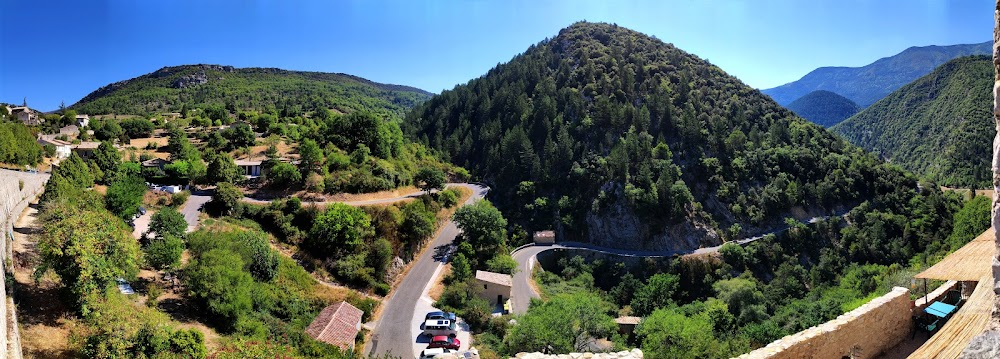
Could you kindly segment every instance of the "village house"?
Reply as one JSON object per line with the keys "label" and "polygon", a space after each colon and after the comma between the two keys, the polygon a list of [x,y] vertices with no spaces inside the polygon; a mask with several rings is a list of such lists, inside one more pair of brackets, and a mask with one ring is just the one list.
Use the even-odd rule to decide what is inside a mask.
{"label": "village house", "polygon": [[305,330],[306,334],[316,340],[324,342],[339,347],[343,350],[349,350],[354,349],[355,339],[361,328],[361,320],[363,316],[363,311],[346,302],[341,302],[324,308],[321,312]]}
{"label": "village house", "polygon": [[89,125],[89,121],[90,119],[88,115],[83,114],[81,115],[77,115],[75,119],[76,119],[76,124],[80,127],[86,127]]}
{"label": "village house", "polygon": [[511,297],[512,279],[511,275],[486,271],[476,270],[476,282],[484,287],[480,295],[484,299],[495,305],[501,306]]}
{"label": "village house", "polygon": [[52,145],[55,149],[55,154],[56,158],[66,158],[70,156],[72,144],[68,142],[52,138],[41,137],[36,141],[43,146],[48,145]]}
{"label": "village house", "polygon": [[39,125],[45,120],[39,116],[36,112],[27,107],[23,106],[16,107],[10,108],[9,112],[20,121],[26,125]]}
{"label": "village house", "polygon": [[141,166],[144,168],[155,168],[159,170],[164,170],[165,165],[169,163],[168,161],[160,158],[155,158],[141,162]]}
{"label": "village house", "polygon": [[94,153],[100,144],[100,142],[82,142],[73,146],[71,151],[75,152],[79,156],[84,159],[88,159],[92,157]]}
{"label": "village house", "polygon": [[243,175],[249,178],[254,178],[258,177],[262,175],[262,161],[258,160],[234,160],[235,164],[241,169]]}

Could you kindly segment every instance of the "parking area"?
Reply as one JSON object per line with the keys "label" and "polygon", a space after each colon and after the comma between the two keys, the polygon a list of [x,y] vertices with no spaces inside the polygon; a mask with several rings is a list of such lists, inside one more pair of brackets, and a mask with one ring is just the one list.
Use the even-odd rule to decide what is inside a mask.
{"label": "parking area", "polygon": [[[414,358],[419,358],[421,353],[427,346],[431,338],[422,334],[421,326],[424,322],[425,316],[428,312],[441,311],[433,306],[433,300],[425,294],[428,292],[424,290],[424,294],[420,299],[415,307],[413,318],[411,320],[411,332],[414,339],[413,346],[413,352]],[[460,350],[468,350],[471,342],[471,335],[468,325],[459,317],[457,328],[458,329],[457,338],[461,342]]]}

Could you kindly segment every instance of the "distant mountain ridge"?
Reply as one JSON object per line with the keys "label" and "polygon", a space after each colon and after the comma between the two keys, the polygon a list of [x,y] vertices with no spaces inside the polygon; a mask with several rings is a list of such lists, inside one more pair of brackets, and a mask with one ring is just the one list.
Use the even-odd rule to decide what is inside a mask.
{"label": "distant mountain ridge", "polygon": [[794,101],[786,107],[805,119],[824,127],[830,127],[848,118],[858,112],[861,108],[855,103],[849,99],[830,91],[818,90],[810,93]]}
{"label": "distant mountain ridge", "polygon": [[884,157],[910,171],[943,185],[949,186],[985,188],[991,186],[990,157],[990,145],[995,132],[995,126],[992,119],[992,92],[993,66],[990,56],[969,56],[949,61],[929,74],[903,87],[854,116],[831,128],[851,142]]}
{"label": "distant mountain ridge", "polygon": [[817,90],[832,91],[853,101],[863,108],[869,106],[893,91],[914,80],[929,73],[945,62],[961,56],[992,54],[992,41],[982,43],[941,46],[911,47],[893,56],[882,58],[868,65],[860,67],[822,67],[812,71],[796,81],[773,88],[761,90],[780,104],[785,106],[808,93]]}
{"label": "distant mountain ridge", "polygon": [[115,82],[95,90],[70,107],[82,113],[95,114],[141,114],[179,110],[184,105],[191,107],[224,105],[232,111],[247,110],[265,111],[271,109],[311,110],[316,107],[332,108],[342,112],[361,110],[386,113],[401,117],[407,110],[428,99],[432,93],[409,86],[382,84],[359,77],[340,73],[293,71],[274,68],[237,68],[230,66],[200,64],[164,67],[154,72],[131,79]]}

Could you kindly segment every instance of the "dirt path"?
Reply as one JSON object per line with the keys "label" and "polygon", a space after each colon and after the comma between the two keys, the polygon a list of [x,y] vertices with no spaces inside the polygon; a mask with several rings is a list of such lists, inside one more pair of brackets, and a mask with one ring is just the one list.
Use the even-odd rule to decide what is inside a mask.
{"label": "dirt path", "polygon": [[37,229],[38,204],[31,204],[21,215],[15,223],[13,250],[14,257],[15,297],[19,320],[21,327],[22,351],[25,358],[74,358],[75,354],[68,339],[73,328],[79,325],[70,308],[61,301],[59,292],[60,284],[57,278],[51,274],[44,277],[37,285],[33,279],[33,272],[39,261],[37,250]]}

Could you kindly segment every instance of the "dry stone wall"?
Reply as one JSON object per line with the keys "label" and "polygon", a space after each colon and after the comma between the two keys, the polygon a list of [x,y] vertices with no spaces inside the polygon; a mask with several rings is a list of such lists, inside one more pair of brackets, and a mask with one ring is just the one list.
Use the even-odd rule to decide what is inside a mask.
{"label": "dry stone wall", "polygon": [[739,359],[794,359],[803,358],[826,359],[838,359],[848,357],[858,359],[873,358],[892,348],[909,336],[913,327],[911,316],[912,302],[909,298],[909,289],[896,287],[889,293],[873,300],[866,304],[831,321],[795,334],[784,337],[764,347],[740,356]]}

